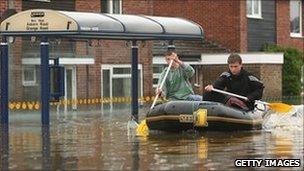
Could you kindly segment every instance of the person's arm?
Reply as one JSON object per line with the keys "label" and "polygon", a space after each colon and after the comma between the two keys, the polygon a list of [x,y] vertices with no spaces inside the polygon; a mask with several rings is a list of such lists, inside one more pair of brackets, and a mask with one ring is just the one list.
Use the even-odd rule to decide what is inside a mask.
{"label": "person's arm", "polygon": [[247,97],[249,101],[260,100],[262,98],[264,86],[262,82],[254,76],[252,75],[250,75],[248,76],[250,89],[253,90],[250,94],[247,95]]}
{"label": "person's arm", "polygon": [[195,72],[193,68],[193,67],[188,64],[186,64],[182,62],[180,65],[180,66],[183,70],[184,75],[187,79],[191,78],[194,74]]}
{"label": "person's arm", "polygon": [[228,72],[223,72],[217,80],[215,80],[215,83],[214,81],[213,86],[214,88],[222,90],[225,89],[226,85],[226,80],[227,82],[228,77],[230,77],[230,73]]}
{"label": "person's arm", "polygon": [[191,78],[194,74],[195,72],[193,68],[194,67],[192,67],[188,64],[186,64],[182,61],[180,60],[178,56],[174,53],[172,57],[173,60],[182,68],[183,72],[183,74],[186,78],[187,79]]}
{"label": "person's arm", "polygon": [[209,92],[212,91],[213,87],[214,88],[222,90],[226,87],[226,82],[227,78],[231,75],[229,74],[231,73],[225,72],[221,74],[218,78],[212,85],[210,84],[205,87],[205,90]]}

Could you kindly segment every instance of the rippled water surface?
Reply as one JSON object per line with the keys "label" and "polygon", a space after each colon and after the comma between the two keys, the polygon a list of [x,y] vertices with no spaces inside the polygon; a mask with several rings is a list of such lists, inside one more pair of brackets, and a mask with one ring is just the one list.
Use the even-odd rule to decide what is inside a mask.
{"label": "rippled water surface", "polygon": [[[268,130],[229,132],[207,132],[199,133],[195,132],[175,133],[153,133],[146,137],[127,136],[127,123],[130,118],[130,110],[119,110],[114,112],[106,111],[100,111],[57,113],[55,112],[51,114],[51,124],[49,128],[40,126],[40,113],[17,113],[11,112],[10,117],[9,134],[6,133],[3,127],[1,133],[1,169],[20,170],[46,169],[87,170],[235,170],[234,161],[241,158],[259,159],[278,158],[293,158],[300,159],[303,163],[303,124],[301,129],[281,129],[278,131],[273,125],[267,126]],[[286,168],[288,169],[301,170],[301,168]],[[263,168],[260,170],[271,169],[275,168]],[[288,124],[293,124],[293,120]]]}

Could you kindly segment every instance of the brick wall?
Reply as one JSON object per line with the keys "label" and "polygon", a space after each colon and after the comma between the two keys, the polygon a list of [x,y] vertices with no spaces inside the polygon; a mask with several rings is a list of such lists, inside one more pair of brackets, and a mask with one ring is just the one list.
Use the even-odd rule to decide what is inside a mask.
{"label": "brick wall", "polygon": [[236,34],[239,34],[239,51],[242,52],[247,52],[248,43],[247,38],[247,15],[247,7],[246,2],[245,0],[241,0],[240,2],[239,11],[240,12],[239,17],[239,28],[236,30],[240,32]]}
{"label": "brick wall", "polygon": [[[24,96],[24,92],[22,82],[22,64],[21,60],[22,54],[22,39],[18,36],[13,44],[9,44],[9,61],[10,65],[9,72],[9,84],[10,82],[9,89],[9,99],[18,100],[22,100]],[[18,12],[22,11],[22,0],[15,0],[6,6],[11,9],[15,9]]]}
{"label": "brick wall", "polygon": [[[300,38],[295,38],[290,36],[290,2],[288,1],[276,1],[277,7],[276,13],[277,17],[277,44],[280,45],[288,47],[294,47],[302,51],[304,51],[304,40],[303,36]],[[302,36],[304,32],[304,24],[303,20],[304,16],[304,2],[302,2]]]}
{"label": "brick wall", "polygon": [[282,65],[266,64],[268,65],[264,64],[260,66],[260,76],[261,80],[264,84],[265,87],[264,92],[264,96],[262,97],[281,97],[282,95]]}
{"label": "brick wall", "polygon": [[21,59],[22,55],[22,41],[20,37],[19,37],[17,38],[16,38],[14,43],[9,45],[9,61],[10,65],[9,74],[9,84],[10,82],[9,89],[9,93],[10,99],[18,100],[22,100],[24,96],[23,95],[24,91],[22,83],[22,63]]}
{"label": "brick wall", "polygon": [[100,12],[101,8],[101,1],[99,0],[92,0],[88,1],[82,0],[75,0],[75,9],[76,11],[89,12]]}
{"label": "brick wall", "polygon": [[[2,16],[3,13],[6,9],[7,11],[7,1],[5,1],[1,0],[0,3],[0,16]],[[1,18],[2,18],[3,17],[1,17]]]}
{"label": "brick wall", "polygon": [[222,1],[206,0],[202,1],[192,0],[177,0],[173,1],[153,1],[153,15],[167,16],[171,16],[187,18],[196,22],[201,25],[204,30],[207,40],[211,40],[216,42],[226,47],[235,51],[241,52],[245,52],[247,48],[247,34],[246,1]]}
{"label": "brick wall", "polygon": [[[86,47],[86,43],[84,42],[76,42],[76,54],[80,56],[85,55],[91,55],[95,57],[95,64],[89,65],[77,65],[77,98],[99,98],[101,94],[101,75],[100,68],[101,56],[99,52],[101,47],[97,45],[99,44],[98,43],[97,39],[92,41],[92,46],[93,46],[91,54],[88,54]],[[76,0],[75,3],[75,10],[77,11],[88,12],[100,12],[101,8],[101,1],[99,0],[92,0],[88,1],[80,0]]]}
{"label": "brick wall", "polygon": [[122,3],[123,14],[139,14],[152,15],[153,13],[153,5],[154,1],[150,0],[123,0]]}

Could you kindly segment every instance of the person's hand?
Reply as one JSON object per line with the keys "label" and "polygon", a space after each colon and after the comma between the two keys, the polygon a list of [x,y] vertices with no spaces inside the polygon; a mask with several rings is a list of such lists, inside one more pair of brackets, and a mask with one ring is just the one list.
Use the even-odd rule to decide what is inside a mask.
{"label": "person's hand", "polygon": [[213,90],[214,87],[211,85],[207,85],[205,88],[205,90],[209,92]]}
{"label": "person's hand", "polygon": [[161,96],[162,90],[163,89],[157,88],[156,87],[155,94]]}
{"label": "person's hand", "polygon": [[173,58],[170,58],[176,62],[178,59],[178,57],[176,53],[172,53],[171,57]]}
{"label": "person's hand", "polygon": [[182,63],[181,59],[180,61],[176,53],[172,53],[171,57],[171,61],[172,60],[179,65],[183,64]]}
{"label": "person's hand", "polygon": [[225,104],[229,106],[235,107],[241,109],[248,111],[249,109],[245,103],[241,100],[235,97],[230,97],[226,102]]}

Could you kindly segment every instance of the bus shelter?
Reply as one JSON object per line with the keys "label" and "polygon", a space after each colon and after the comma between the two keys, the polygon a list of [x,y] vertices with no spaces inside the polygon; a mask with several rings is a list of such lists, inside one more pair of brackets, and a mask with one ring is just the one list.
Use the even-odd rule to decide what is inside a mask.
{"label": "bus shelter", "polygon": [[1,105],[0,103],[1,116],[0,114],[1,124],[8,124],[9,113],[8,110],[8,97],[9,99],[8,89],[9,85],[8,78],[9,57],[8,52],[8,41],[20,36],[34,36],[40,38],[41,84],[41,119],[42,125],[49,125],[49,118],[50,108],[49,103],[51,95],[50,90],[49,45],[48,38],[62,38],[85,39],[98,39],[119,40],[130,41],[132,45],[131,50],[132,57],[131,74],[131,113],[134,120],[138,122],[138,50],[137,41],[152,40],[167,40],[171,42],[174,40],[202,40],[205,35],[201,26],[189,20],[180,18],[137,15],[127,15],[107,14],[83,12],[78,12],[60,11],[41,9],[34,9],[20,12],[4,20],[0,26],[0,33],[2,40],[0,45],[1,49]]}

